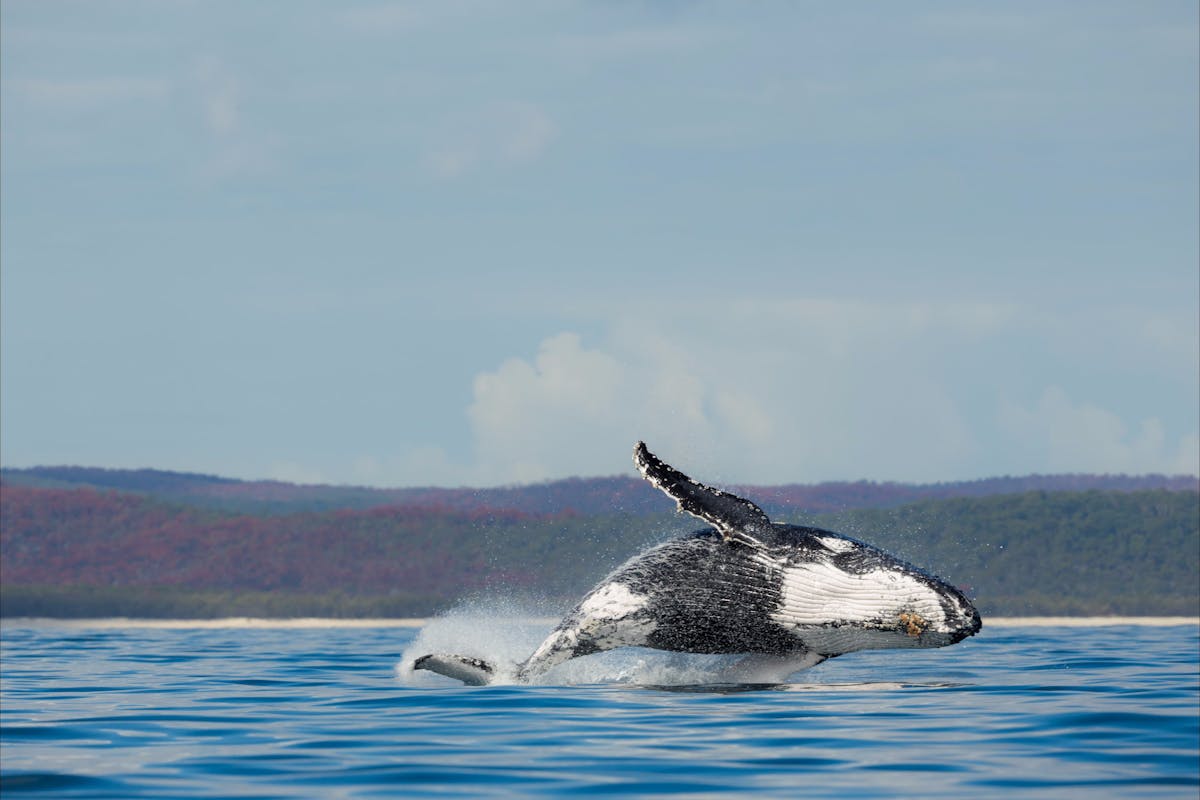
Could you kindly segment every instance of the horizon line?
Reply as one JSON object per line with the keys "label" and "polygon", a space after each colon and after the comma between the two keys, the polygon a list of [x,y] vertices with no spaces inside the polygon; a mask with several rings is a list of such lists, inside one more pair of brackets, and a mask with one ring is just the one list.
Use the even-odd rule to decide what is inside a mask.
{"label": "horizon line", "polygon": [[[39,470],[93,470],[112,473],[143,473],[207,479],[225,483],[248,484],[263,484],[304,488],[356,489],[372,491],[435,490],[458,491],[505,490],[537,487],[574,480],[627,480],[637,483],[641,482],[636,476],[622,473],[603,475],[571,475],[531,482],[487,485],[447,485],[425,484],[401,485],[377,485],[346,483],[313,483],[289,481],[275,478],[239,478],[208,472],[167,469],[155,467],[108,467],[77,464],[41,464],[30,466],[13,466],[0,464],[0,472],[33,472]],[[866,478],[848,479],[830,479],[813,482],[797,482],[763,483],[734,481],[720,485],[742,489],[763,489],[802,486],[807,487],[866,484],[883,486],[932,487],[1008,480],[1081,478],[1189,480],[1197,484],[1195,488],[1200,492],[1200,474],[1148,472],[1141,473],[1109,472],[1028,472],[1030,473],[992,475],[983,477],[930,481],[883,480]]]}

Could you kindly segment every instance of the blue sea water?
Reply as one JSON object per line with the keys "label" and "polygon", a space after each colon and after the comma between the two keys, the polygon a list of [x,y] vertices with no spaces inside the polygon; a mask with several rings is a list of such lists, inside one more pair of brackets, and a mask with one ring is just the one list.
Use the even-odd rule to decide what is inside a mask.
{"label": "blue sea water", "polygon": [[634,650],[582,659],[547,685],[470,687],[406,667],[420,650],[438,643],[517,651],[545,630],[534,624],[459,618],[418,628],[188,628],[96,627],[4,622],[0,639],[0,776],[4,797],[172,798],[176,797],[267,798],[452,797],[593,795],[723,797],[1100,797],[1197,797],[1200,785],[1200,630],[1197,626],[985,627],[981,635],[946,650],[860,653],[836,658],[773,687],[710,684],[713,661]]}

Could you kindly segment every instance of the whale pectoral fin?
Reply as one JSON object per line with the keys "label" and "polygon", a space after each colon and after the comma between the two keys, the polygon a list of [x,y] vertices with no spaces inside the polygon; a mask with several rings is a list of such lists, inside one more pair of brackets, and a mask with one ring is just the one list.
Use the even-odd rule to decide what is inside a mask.
{"label": "whale pectoral fin", "polygon": [[467,685],[480,686],[489,684],[494,677],[494,668],[488,663],[480,659],[460,655],[435,653],[423,656],[414,661],[413,670],[428,670],[461,681]]}
{"label": "whale pectoral fin", "polygon": [[771,523],[765,512],[751,501],[697,482],[664,462],[649,451],[644,443],[639,441],[634,448],[634,461],[641,474],[653,485],[675,500],[679,510],[693,515],[714,526],[726,542],[736,541],[752,545],[759,544],[756,535],[770,529]]}

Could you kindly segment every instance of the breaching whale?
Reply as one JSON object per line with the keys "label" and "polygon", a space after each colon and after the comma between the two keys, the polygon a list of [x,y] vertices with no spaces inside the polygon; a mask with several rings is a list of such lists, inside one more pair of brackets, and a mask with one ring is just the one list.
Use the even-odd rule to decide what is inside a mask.
{"label": "breaching whale", "polygon": [[[959,589],[862,541],[823,529],[775,523],[752,501],[699,483],[662,461],[638,441],[633,458],[642,476],[676,501],[679,510],[697,517],[712,526],[653,547],[627,561],[594,587],[510,676],[518,682],[531,682],[552,667],[573,658],[631,645],[698,654],[744,654],[739,675],[769,675],[767,683],[840,654],[869,649],[942,647],[959,642],[981,630],[980,615]],[[461,655],[434,653],[419,657],[412,665],[477,686],[496,680],[498,667],[484,660]]]}

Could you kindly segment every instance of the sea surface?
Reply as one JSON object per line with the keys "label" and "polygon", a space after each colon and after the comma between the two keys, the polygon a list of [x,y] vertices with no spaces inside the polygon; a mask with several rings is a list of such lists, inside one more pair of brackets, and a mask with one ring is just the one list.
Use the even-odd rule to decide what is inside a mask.
{"label": "sea surface", "polygon": [[1076,626],[986,623],[980,635],[948,649],[849,654],[795,675],[782,685],[713,684],[720,660],[633,650],[582,658],[541,685],[470,687],[407,667],[430,647],[456,647],[494,658],[520,658],[549,624],[466,614],[423,626],[273,627],[242,621],[204,627],[74,624],[6,620],[0,628],[0,775],[4,797],[175,798],[555,797],[596,795],[714,797],[1139,797],[1195,799],[1200,791],[1200,628],[1197,624]]}

